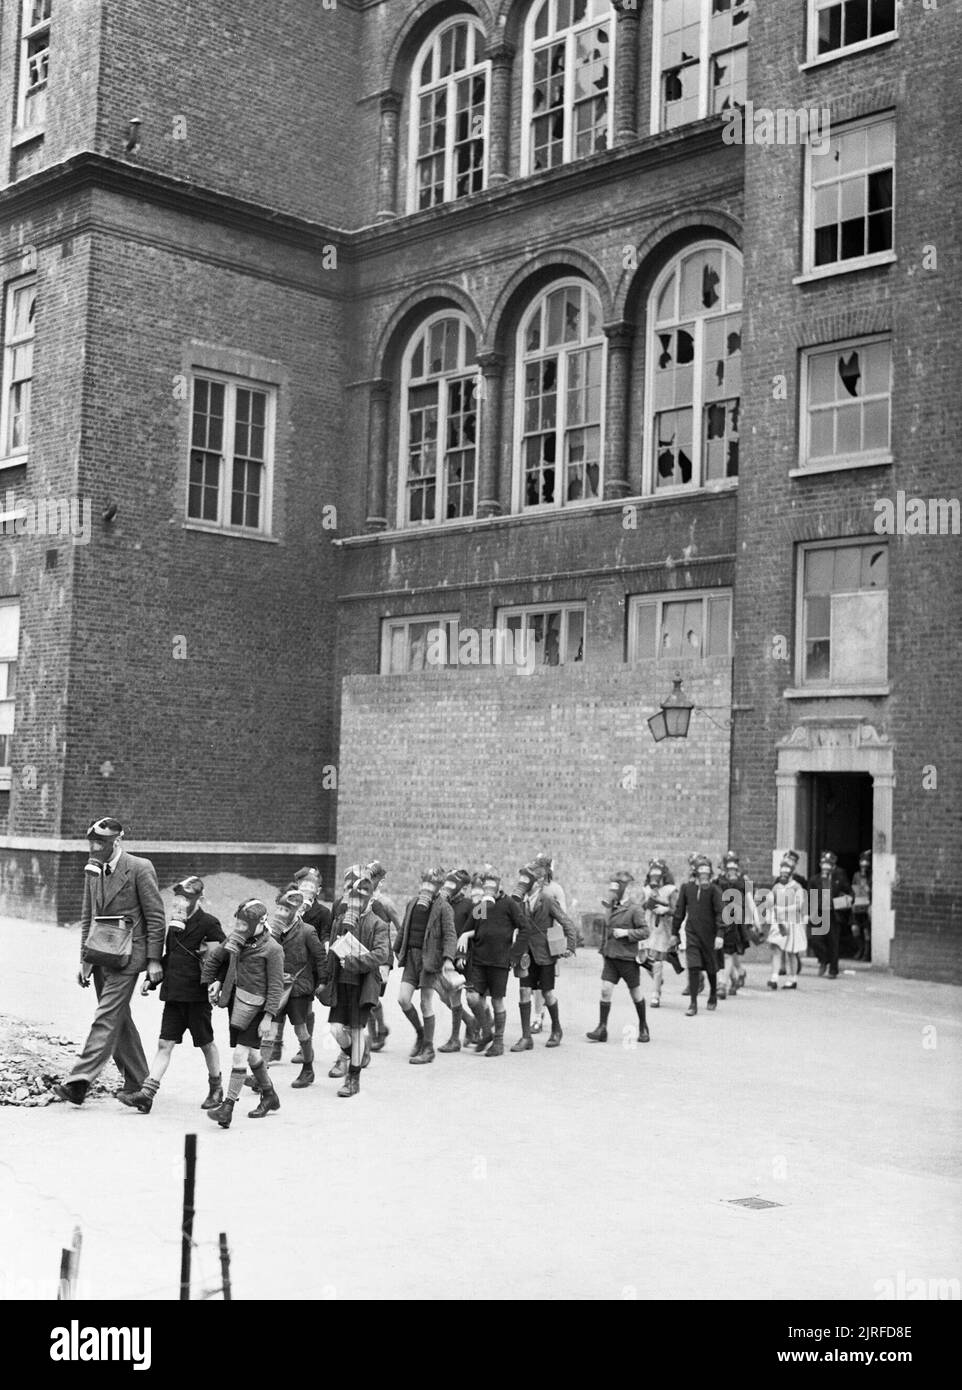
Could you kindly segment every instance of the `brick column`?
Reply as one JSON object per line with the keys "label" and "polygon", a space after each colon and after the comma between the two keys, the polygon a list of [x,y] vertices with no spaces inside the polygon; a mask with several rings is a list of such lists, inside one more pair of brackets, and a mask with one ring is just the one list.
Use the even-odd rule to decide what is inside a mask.
{"label": "brick column", "polygon": [[631,490],[628,478],[628,440],[631,350],[635,326],[623,320],[604,325],[603,330],[608,341],[606,367],[605,478],[603,493],[606,500],[627,496]]}
{"label": "brick column", "polygon": [[488,97],[488,186],[502,183],[508,179],[511,80],[515,49],[509,43],[501,43],[487,52],[491,63],[490,90]]}
{"label": "brick column", "polygon": [[381,378],[371,384],[369,412],[366,529],[370,532],[387,530],[386,501],[389,415],[390,411],[390,382]]}
{"label": "brick column", "polygon": [[497,515],[501,513],[499,467],[501,440],[502,389],[505,360],[503,354],[496,352],[478,354],[477,362],[482,376],[481,389],[477,516],[481,517]]}
{"label": "brick column", "polygon": [[378,221],[389,220],[397,216],[398,135],[399,129],[399,120],[402,98],[400,93],[392,90],[382,93],[380,100],[380,129],[378,175],[378,209],[376,215]]}
{"label": "brick column", "polygon": [[640,0],[613,0],[617,13],[615,28],[614,114],[615,143],[619,145],[635,139],[637,135],[637,108]]}

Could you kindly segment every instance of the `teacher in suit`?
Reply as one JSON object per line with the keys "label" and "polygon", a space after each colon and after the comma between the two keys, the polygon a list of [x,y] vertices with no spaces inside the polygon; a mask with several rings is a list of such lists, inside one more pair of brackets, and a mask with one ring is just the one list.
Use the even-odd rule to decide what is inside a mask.
{"label": "teacher in suit", "polygon": [[[138,1091],[147,1077],[148,1067],[141,1041],[129,1008],[139,974],[146,969],[152,985],[163,979],[162,960],[166,927],[166,917],[155,871],[149,860],[128,853],[123,847],[123,828],[117,819],[106,817],[95,822],[86,830],[91,856],[86,866],[81,923],[81,966],[77,982],[86,988],[92,976],[98,1000],[96,1015],[83,1048],[67,1079],[54,1088],[57,1096],[76,1105],[82,1104],[90,1087],[112,1055],[123,1076],[125,1091]],[[126,915],[132,928],[131,954],[128,964],[120,970],[97,964],[92,968],[83,962],[83,951],[94,917]]]}

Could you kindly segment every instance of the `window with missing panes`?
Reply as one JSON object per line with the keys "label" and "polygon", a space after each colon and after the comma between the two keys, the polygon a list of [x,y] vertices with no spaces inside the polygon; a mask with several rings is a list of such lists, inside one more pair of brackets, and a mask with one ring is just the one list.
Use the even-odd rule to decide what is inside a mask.
{"label": "window with missing panes", "polygon": [[20,604],[18,600],[2,600],[0,604],[0,789],[9,788],[12,762],[12,743],[14,728],[17,665],[20,627]]}
{"label": "window with missing panes", "polygon": [[892,382],[892,343],[888,336],[870,339],[852,340],[826,348],[810,349],[803,354],[800,466],[823,466],[833,462],[883,460],[890,456],[890,433]]}
{"label": "window with missing panes", "polygon": [[631,598],[629,605],[629,631],[628,662],[639,663],[662,659],[679,660],[731,656],[731,593],[725,589],[700,593],[691,592],[680,595],[648,595]]}
{"label": "window with missing panes", "polygon": [[652,130],[667,130],[745,104],[750,0],[655,0],[655,74]]}
{"label": "window with missing panes", "polygon": [[681,487],[695,487],[737,478],[739,462],[739,426],[741,379],[741,335],[742,263],[738,252],[721,244],[702,244],[680,254],[657,281],[649,301],[648,384],[649,401],[648,470],[652,491]]}
{"label": "window with missing panes", "polygon": [[813,58],[867,45],[882,38],[893,36],[897,33],[897,0],[810,0],[810,57]]}
{"label": "window with missing panes", "polygon": [[851,542],[800,547],[798,583],[800,589],[797,680],[800,685],[836,687],[884,684],[887,678],[888,548],[877,541]]}
{"label": "window with missing panes", "polygon": [[538,172],[608,148],[611,140],[612,8],[607,0],[542,0],[530,10],[525,32],[525,74],[526,106],[524,172]]}
{"label": "window with missing panes", "polygon": [[4,343],[2,401],[0,405],[0,452],[6,458],[27,452],[29,446],[36,300],[36,279],[32,278],[8,283],[4,303]]}
{"label": "window with missing panes", "polygon": [[859,262],[871,263],[873,257],[890,257],[893,246],[895,131],[894,117],[886,114],[831,129],[831,139],[822,142],[820,147],[808,146],[806,153],[807,165],[806,272],[834,266],[850,270]]}
{"label": "window with missing panes", "polygon": [[380,674],[408,674],[439,669],[457,665],[458,653],[459,615],[453,614],[419,615],[397,619],[385,619],[382,623],[381,655]]}
{"label": "window with missing panes", "polygon": [[402,375],[404,400],[401,456],[405,464],[399,491],[400,525],[412,525],[474,516],[475,508],[478,419],[476,344],[474,333],[463,316],[446,312],[434,316],[416,333],[403,360]]}
{"label": "window with missing panes", "polygon": [[520,455],[516,492],[521,509],[572,505],[601,497],[603,444],[603,399],[605,343],[601,322],[601,303],[594,289],[580,280],[554,285],[540,295],[522,321],[519,333],[519,365]]}
{"label": "window with missing panes", "polygon": [[43,128],[46,112],[46,97],[50,50],[51,0],[22,0],[20,83],[18,111],[18,126],[25,129]]}
{"label": "window with missing panes", "polygon": [[410,148],[411,185],[409,205],[412,212],[475,193],[485,186],[488,87],[490,65],[486,62],[484,34],[480,22],[460,16],[439,28],[425,43],[412,68],[412,86]]}
{"label": "window with missing panes", "polygon": [[583,661],[584,657],[585,627],[585,604],[570,604],[566,605],[539,605],[500,609],[497,616],[497,629],[513,634],[513,641],[504,647],[504,660],[518,666],[556,666]]}
{"label": "window with missing panes", "polygon": [[229,531],[270,534],[274,403],[274,390],[241,381],[205,374],[196,374],[193,379],[192,411],[188,482],[187,521]]}

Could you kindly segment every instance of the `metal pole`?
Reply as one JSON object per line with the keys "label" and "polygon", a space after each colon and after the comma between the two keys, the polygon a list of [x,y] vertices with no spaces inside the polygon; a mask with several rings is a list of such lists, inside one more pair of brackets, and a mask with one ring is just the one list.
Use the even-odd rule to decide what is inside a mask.
{"label": "metal pole", "polygon": [[180,1290],[180,1301],[188,1301],[190,1297],[190,1279],[194,1202],[197,1134],[186,1134],[185,1139],[185,1169],[182,1226]]}
{"label": "metal pole", "polygon": [[63,1247],[61,1252],[60,1273],[57,1297],[57,1301],[69,1301],[71,1297],[70,1269],[71,1265],[72,1251]]}
{"label": "metal pole", "polygon": [[226,1233],[219,1233],[220,1262],[221,1266],[223,1298],[225,1302],[231,1300],[230,1263],[230,1255]]}

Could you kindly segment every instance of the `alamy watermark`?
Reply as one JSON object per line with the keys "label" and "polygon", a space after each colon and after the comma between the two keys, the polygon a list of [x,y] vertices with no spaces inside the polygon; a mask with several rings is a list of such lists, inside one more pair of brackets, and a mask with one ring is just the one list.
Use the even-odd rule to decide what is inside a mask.
{"label": "alamy watermark", "polygon": [[427,639],[424,655],[425,666],[440,668],[455,666],[489,666],[504,667],[523,675],[532,675],[536,662],[536,644],[533,633],[529,629],[475,628],[459,627],[455,640],[450,640],[446,626],[432,629]]}
{"label": "alamy watermark", "polygon": [[830,141],[830,107],[792,108],[774,108],[756,107],[749,98],[742,107],[737,106],[725,111],[722,135],[723,143],[731,145],[798,145],[806,143],[817,156],[827,152]]}
{"label": "alamy watermark", "polygon": [[0,518],[3,536],[37,535],[42,536],[69,536],[74,544],[88,544],[91,538],[92,503],[90,497],[45,497],[37,499],[18,497],[13,489],[7,489]]}
{"label": "alamy watermark", "polygon": [[958,498],[935,498],[907,497],[905,490],[898,490],[894,498],[878,498],[874,504],[875,515],[874,524],[875,532],[880,535],[962,535],[962,507]]}

